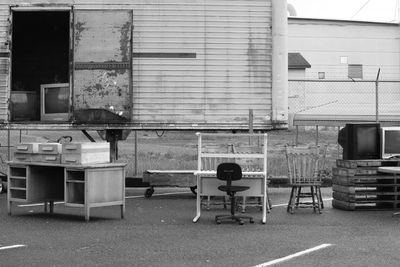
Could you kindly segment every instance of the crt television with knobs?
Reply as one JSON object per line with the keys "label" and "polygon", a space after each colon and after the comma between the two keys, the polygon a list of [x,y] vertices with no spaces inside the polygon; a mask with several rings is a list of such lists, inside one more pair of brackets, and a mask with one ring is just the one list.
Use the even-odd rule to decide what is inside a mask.
{"label": "crt television with knobs", "polygon": [[343,149],[343,159],[348,160],[381,159],[380,123],[355,123],[353,124],[347,124],[344,128],[339,131],[338,142]]}

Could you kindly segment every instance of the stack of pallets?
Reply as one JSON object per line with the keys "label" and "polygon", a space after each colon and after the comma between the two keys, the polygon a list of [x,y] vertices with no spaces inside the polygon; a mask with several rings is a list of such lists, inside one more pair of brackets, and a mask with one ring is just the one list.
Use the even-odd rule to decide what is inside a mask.
{"label": "stack of pallets", "polygon": [[400,166],[400,161],[396,160],[337,160],[337,167],[333,169],[332,187],[333,193],[332,207],[347,210],[374,210],[393,209],[400,208],[400,176],[396,175],[378,172],[378,168],[384,166]]}

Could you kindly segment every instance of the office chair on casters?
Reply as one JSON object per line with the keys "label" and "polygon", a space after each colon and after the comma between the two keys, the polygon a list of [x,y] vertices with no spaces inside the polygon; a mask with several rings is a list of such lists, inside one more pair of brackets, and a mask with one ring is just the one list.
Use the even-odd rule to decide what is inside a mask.
{"label": "office chair on casters", "polygon": [[226,181],[226,185],[221,185],[217,188],[221,191],[226,192],[230,199],[231,213],[230,215],[217,215],[215,218],[216,223],[219,224],[224,220],[234,221],[239,222],[240,226],[244,224],[244,219],[248,219],[250,223],[254,223],[252,216],[235,215],[235,207],[236,209],[235,200],[235,195],[237,192],[241,192],[249,189],[251,187],[245,186],[238,186],[232,185],[232,181],[234,181],[242,179],[242,171],[240,166],[236,163],[220,163],[217,168],[217,179]]}

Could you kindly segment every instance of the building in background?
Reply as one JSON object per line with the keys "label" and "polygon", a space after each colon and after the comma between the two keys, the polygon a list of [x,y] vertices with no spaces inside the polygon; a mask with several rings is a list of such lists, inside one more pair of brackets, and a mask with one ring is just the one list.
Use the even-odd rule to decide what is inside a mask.
{"label": "building in background", "polygon": [[376,79],[378,69],[381,69],[380,74],[380,79],[400,79],[400,46],[399,42],[400,36],[399,24],[395,23],[364,22],[360,21],[313,19],[293,17],[288,17],[288,49],[289,53],[300,53],[312,66],[307,69],[305,78],[310,79],[358,79],[371,80]]}
{"label": "building in background", "polygon": [[[288,17],[288,48],[289,54],[300,53],[309,63],[311,67],[303,69],[305,73],[294,75],[293,71],[289,70],[289,119],[294,118],[294,125],[342,125],[347,122],[386,120],[386,122],[398,124],[400,120],[400,112],[398,106],[400,99],[400,36],[399,23],[389,23],[337,20],[315,19]],[[379,75],[379,85],[375,82]]]}

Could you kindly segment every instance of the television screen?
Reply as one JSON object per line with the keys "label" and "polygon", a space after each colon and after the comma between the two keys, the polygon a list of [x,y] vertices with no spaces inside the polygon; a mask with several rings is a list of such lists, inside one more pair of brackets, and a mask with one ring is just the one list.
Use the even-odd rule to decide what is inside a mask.
{"label": "television screen", "polygon": [[356,127],[356,144],[354,144],[358,147],[356,149],[358,153],[358,154],[363,155],[374,154],[376,153],[376,149],[379,144],[379,139],[377,138],[378,132],[379,130],[374,126],[367,126],[363,127]]}
{"label": "television screen", "polygon": [[400,127],[382,127],[381,133],[382,139],[382,158],[400,157]]}
{"label": "television screen", "polygon": [[380,125],[376,123],[371,124],[347,124],[339,133],[338,142],[343,148],[343,159],[350,160],[376,159],[380,159]]}
{"label": "television screen", "polygon": [[44,91],[44,96],[45,102],[44,113],[50,114],[53,113],[64,113],[68,112],[69,108],[69,87],[55,87],[51,88],[45,88]]}
{"label": "television screen", "polygon": [[41,110],[41,121],[64,121],[68,120],[69,116],[69,106],[70,92],[68,83],[60,83],[56,84],[41,84],[41,96],[40,100]]}

